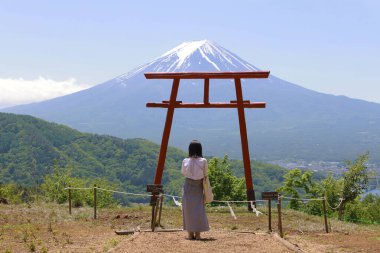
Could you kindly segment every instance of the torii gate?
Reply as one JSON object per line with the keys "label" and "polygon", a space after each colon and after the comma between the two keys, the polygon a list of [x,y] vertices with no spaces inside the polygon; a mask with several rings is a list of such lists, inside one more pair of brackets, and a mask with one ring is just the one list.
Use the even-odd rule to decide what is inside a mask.
{"label": "torii gate", "polygon": [[[162,177],[166,156],[169,139],[172,123],[175,108],[237,108],[239,121],[244,166],[247,194],[247,200],[250,201],[255,200],[255,194],[253,186],[249,150],[244,108],[265,108],[266,104],[265,102],[251,102],[248,100],[243,100],[243,97],[241,83],[241,78],[268,78],[270,71],[246,71],[244,72],[169,72],[161,73],[157,72],[151,73],[145,73],[146,79],[173,79],[172,89],[169,101],[163,101],[160,103],[147,103],[146,107],[167,108],[167,113],[161,144],[157,167],[155,172],[154,185],[162,187],[161,184]],[[203,103],[182,103],[182,101],[177,101],[177,95],[180,82],[181,79],[204,79],[204,96]],[[230,103],[222,102],[209,102],[209,85],[210,79],[234,79],[235,83],[236,96],[236,100],[230,101]],[[154,191],[152,195],[156,195]]]}

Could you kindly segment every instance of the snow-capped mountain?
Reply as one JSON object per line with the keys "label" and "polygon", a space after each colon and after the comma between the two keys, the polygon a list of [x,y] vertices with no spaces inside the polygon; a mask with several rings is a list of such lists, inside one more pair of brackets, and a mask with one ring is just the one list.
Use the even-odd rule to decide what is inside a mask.
{"label": "snow-capped mountain", "polygon": [[123,77],[128,78],[142,72],[140,71],[151,72],[175,72],[198,71],[254,71],[258,69],[226,49],[213,42],[206,40],[200,40],[202,41],[185,42],[167,52],[160,57],[145,65],[123,76]]}
{"label": "snow-capped mountain", "polygon": [[[374,160],[380,160],[380,104],[315,92],[285,81],[272,75],[267,79],[251,79],[243,80],[243,92],[244,99],[267,102],[267,109],[246,109],[247,124],[252,157],[265,160],[295,158],[293,159],[338,160],[353,158],[359,153],[369,150]],[[4,111],[28,114],[52,121],[65,124],[83,131],[113,135],[125,138],[143,137],[160,142],[166,113],[165,109],[154,109],[145,107],[146,102],[158,102],[169,99],[171,87],[171,80],[146,80],[143,74],[147,72],[225,71],[245,71],[259,69],[228,50],[213,42],[203,40],[182,43],[154,60],[127,73],[89,89],[62,97],[39,103],[14,107]],[[175,113],[170,144],[184,149],[192,139],[200,139],[204,144],[206,154],[213,155],[228,154],[233,157],[240,157],[241,153],[237,113],[235,109],[177,109]],[[226,102],[236,99],[234,87],[231,80],[212,80],[210,84],[210,101]],[[198,102],[203,100],[203,87],[200,80],[181,81],[177,100],[188,102]]]}

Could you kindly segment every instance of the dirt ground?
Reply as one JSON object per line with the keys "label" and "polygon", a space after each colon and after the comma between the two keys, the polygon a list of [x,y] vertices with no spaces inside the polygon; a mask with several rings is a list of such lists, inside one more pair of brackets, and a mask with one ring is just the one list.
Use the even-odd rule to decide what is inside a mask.
{"label": "dirt ground", "polygon": [[199,241],[191,240],[186,240],[186,232],[154,233],[143,233],[135,235],[128,239],[123,239],[117,247],[111,252],[156,252],[160,253],[167,252],[178,252],[182,253],[187,252],[237,252],[241,253],[250,252],[293,252],[277,241],[269,234],[258,234],[238,233],[223,231],[212,231],[204,233],[203,239]]}
{"label": "dirt ground", "polygon": [[[21,252],[201,252],[292,252],[267,232],[267,218],[265,214],[258,217],[252,213],[248,213],[245,207],[234,207],[237,220],[232,218],[228,209],[223,207],[207,209],[211,230],[203,234],[203,240],[195,241],[186,239],[186,232],[163,232],[159,233],[145,232],[138,232],[132,235],[116,235],[114,230],[137,229],[148,229],[150,220],[150,208],[146,206],[140,206],[125,208],[100,209],[97,221],[92,218],[93,214],[91,208],[75,208],[72,215],[68,214],[67,205],[40,204],[24,205],[0,205],[0,253]],[[329,221],[331,233],[327,234],[323,232],[323,223],[320,217],[308,216],[302,213],[291,211],[285,211],[283,217],[285,239],[300,248],[305,252],[380,252],[380,226],[361,226],[349,223],[344,223],[333,220]],[[165,207],[163,211],[162,224],[164,228],[180,228],[182,223],[181,212],[177,207]],[[276,233],[277,222],[274,214],[272,226]]]}

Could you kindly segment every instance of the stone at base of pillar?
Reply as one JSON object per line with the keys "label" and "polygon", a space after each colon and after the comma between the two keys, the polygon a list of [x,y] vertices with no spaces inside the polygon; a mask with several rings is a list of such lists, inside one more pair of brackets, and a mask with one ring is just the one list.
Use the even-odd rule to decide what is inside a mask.
{"label": "stone at base of pillar", "polygon": [[[254,189],[250,189],[248,190],[247,191],[247,200],[249,201],[253,201],[257,200],[255,198],[255,193]],[[249,202],[248,204],[248,210],[251,211],[253,210]],[[254,205],[256,209],[256,202],[254,202]]]}

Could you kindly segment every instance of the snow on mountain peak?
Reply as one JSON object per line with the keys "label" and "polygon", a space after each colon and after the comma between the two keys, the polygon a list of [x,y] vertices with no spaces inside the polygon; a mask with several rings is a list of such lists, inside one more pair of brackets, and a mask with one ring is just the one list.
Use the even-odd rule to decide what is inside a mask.
{"label": "snow on mountain peak", "polygon": [[207,40],[202,40],[198,41],[190,41],[181,43],[181,44],[165,53],[160,57],[164,57],[173,54],[179,54],[177,55],[184,57],[191,55],[194,51],[206,44],[212,44],[212,42]]}
{"label": "snow on mountain peak", "polygon": [[165,53],[151,62],[137,68],[127,74],[120,77],[119,78],[124,80],[143,72],[175,72],[208,71],[256,71],[260,69],[243,60],[239,57],[216,43],[208,40],[200,40],[198,41],[190,41],[181,43],[181,44]]}

